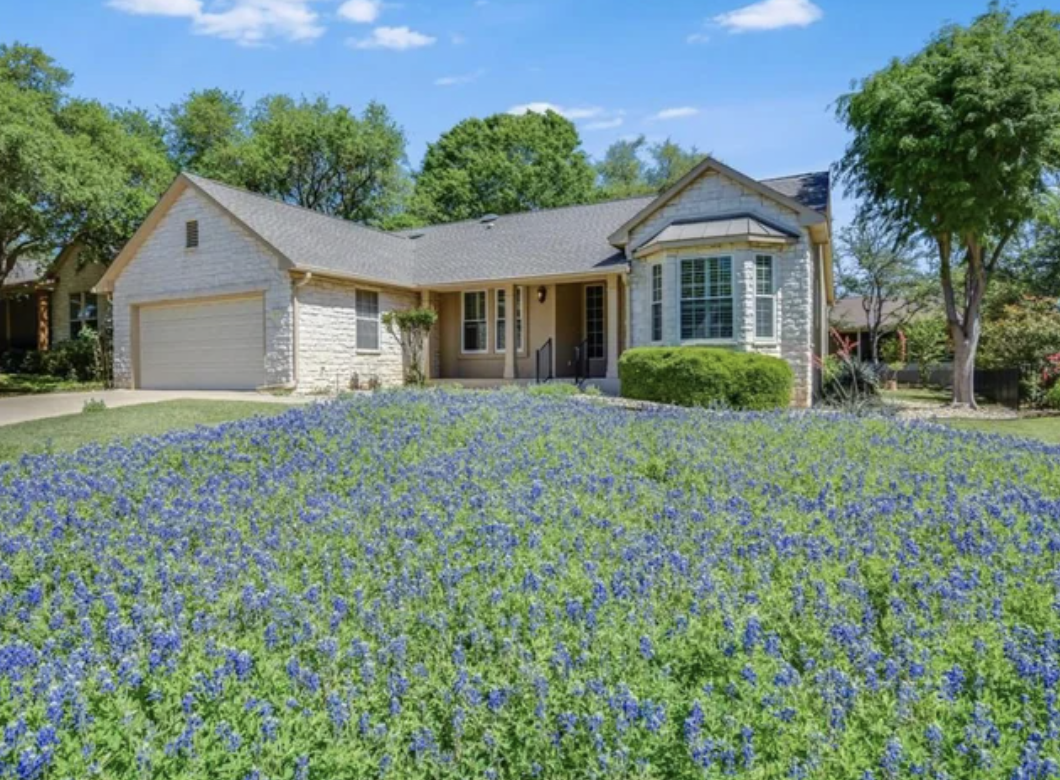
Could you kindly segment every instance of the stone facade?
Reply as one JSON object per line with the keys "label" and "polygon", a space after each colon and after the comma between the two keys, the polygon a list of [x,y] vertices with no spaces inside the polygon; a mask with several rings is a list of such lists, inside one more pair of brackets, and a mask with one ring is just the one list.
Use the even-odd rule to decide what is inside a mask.
{"label": "stone facade", "polygon": [[[145,304],[261,292],[265,301],[265,373],[267,385],[288,386],[294,381],[292,284],[284,261],[253,235],[190,186],[180,196],[140,247],[136,255],[116,280],[113,296],[115,380],[118,387],[132,387],[134,380],[133,357],[136,307]],[[192,219],[199,222],[199,247],[185,249],[185,224]]]}
{"label": "stone facade", "polygon": [[[404,368],[400,342],[380,323],[379,351],[358,351],[357,344],[356,288],[353,284],[337,283],[313,279],[295,288],[297,318],[297,383],[299,392],[332,392],[350,389],[354,385],[365,387],[376,382],[383,386],[398,386],[404,382]],[[379,293],[379,318],[386,312],[418,307],[420,300],[419,292],[365,286],[361,288]]]}
{"label": "stone facade", "polygon": [[[87,263],[79,267],[76,249],[66,257],[61,257],[54,273],[56,281],[51,296],[50,334],[53,345],[71,339],[71,296],[91,292],[107,269],[103,263]],[[105,296],[99,295],[97,299],[98,309],[98,322],[101,328],[110,314],[110,305]]]}
{"label": "stone facade", "polygon": [[[633,231],[627,253],[631,258],[634,250],[674,220],[751,212],[800,234],[799,241],[782,248],[762,249],[743,243],[664,251],[645,259],[631,259],[629,340],[632,346],[681,345],[680,318],[680,264],[683,259],[711,256],[731,257],[733,265],[734,323],[733,340],[714,342],[718,346],[779,356],[788,361],[795,372],[794,405],[807,407],[812,403],[814,374],[813,355],[815,307],[818,303],[814,288],[814,253],[807,230],[799,226],[797,213],[716,173],[708,172]],[[765,341],[755,339],[755,257],[763,254],[774,256],[778,338]],[[662,264],[663,340],[652,342],[652,265]]]}

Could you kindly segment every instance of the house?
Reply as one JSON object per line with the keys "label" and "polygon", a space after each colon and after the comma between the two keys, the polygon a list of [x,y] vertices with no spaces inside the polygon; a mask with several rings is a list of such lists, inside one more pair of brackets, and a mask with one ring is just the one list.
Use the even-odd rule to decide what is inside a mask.
{"label": "house", "polygon": [[0,351],[46,350],[59,343],[77,337],[82,328],[90,327],[98,331],[108,312],[106,299],[92,290],[104,275],[107,266],[98,262],[80,262],[80,248],[75,245],[64,250],[51,262],[37,258],[20,258],[0,286]]}
{"label": "house", "polygon": [[[837,300],[831,309],[829,317],[832,330],[841,338],[843,343],[839,343],[836,338],[832,339],[831,350],[834,354],[846,343],[851,343],[855,346],[854,355],[868,361],[873,354],[869,312],[874,304],[862,297],[854,296]],[[883,300],[880,316],[880,333],[881,343],[896,333],[902,324],[907,322],[918,310],[912,303],[904,300]]]}
{"label": "house", "polygon": [[505,381],[574,376],[580,369],[617,385],[618,359],[624,348],[641,345],[712,345],[779,355],[794,366],[797,404],[810,405],[814,388],[814,357],[827,351],[827,307],[832,298],[829,176],[826,172],[758,182],[709,157],[662,195],[480,219],[396,233],[386,233],[279,202],[189,174],[180,175],[95,288],[113,301],[115,380],[123,387],[239,389],[275,386],[307,391],[377,381],[387,386],[402,381],[402,357],[398,342],[380,325],[383,312],[423,305],[433,307],[440,316],[428,343],[426,372],[432,380]]}

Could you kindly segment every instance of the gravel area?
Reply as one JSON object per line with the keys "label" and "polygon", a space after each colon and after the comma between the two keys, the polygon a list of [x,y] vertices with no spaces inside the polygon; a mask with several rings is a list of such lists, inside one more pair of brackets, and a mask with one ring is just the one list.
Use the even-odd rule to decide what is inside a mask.
{"label": "gravel area", "polygon": [[899,402],[892,404],[898,408],[897,417],[901,419],[927,420],[942,419],[995,420],[1015,420],[1020,418],[1018,411],[999,406],[982,406],[977,409],[941,405],[936,403]]}

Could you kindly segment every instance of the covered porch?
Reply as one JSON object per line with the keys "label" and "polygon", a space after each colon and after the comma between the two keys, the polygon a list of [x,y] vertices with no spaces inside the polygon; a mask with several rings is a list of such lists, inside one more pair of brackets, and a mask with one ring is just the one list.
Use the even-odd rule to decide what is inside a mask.
{"label": "covered porch", "polygon": [[471,386],[519,382],[597,380],[603,385],[617,384],[619,357],[626,344],[626,277],[622,273],[567,278],[513,280],[466,285],[450,289],[437,289],[422,293],[424,305],[434,308],[439,316],[428,345],[427,376],[434,381],[452,381]]}
{"label": "covered porch", "polygon": [[50,328],[50,302],[52,285],[10,285],[4,287],[0,293],[0,351],[14,350],[27,351],[35,350],[46,351],[49,347],[51,339]]}

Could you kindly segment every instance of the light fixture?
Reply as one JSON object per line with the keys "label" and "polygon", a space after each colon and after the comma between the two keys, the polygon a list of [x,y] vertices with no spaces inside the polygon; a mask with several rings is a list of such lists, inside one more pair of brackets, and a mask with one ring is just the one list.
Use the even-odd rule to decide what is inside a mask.
{"label": "light fixture", "polygon": [[542,305],[547,300],[547,296],[548,292],[547,287],[542,285],[537,288],[537,299]]}

